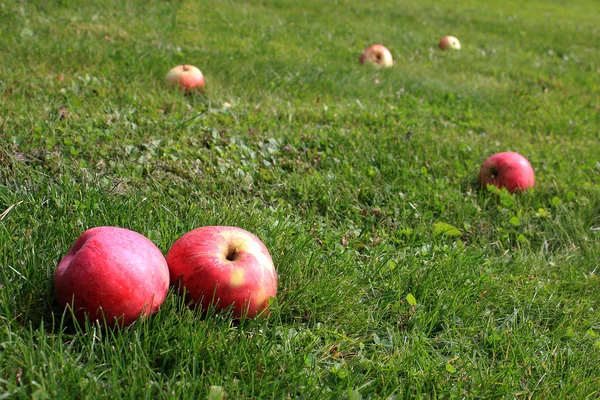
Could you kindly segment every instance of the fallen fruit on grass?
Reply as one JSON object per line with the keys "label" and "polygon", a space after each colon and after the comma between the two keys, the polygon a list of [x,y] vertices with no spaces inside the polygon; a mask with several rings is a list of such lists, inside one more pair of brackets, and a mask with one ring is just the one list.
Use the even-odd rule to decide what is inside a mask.
{"label": "fallen fruit on grass", "polygon": [[440,40],[439,45],[440,49],[445,50],[460,50],[461,46],[460,42],[456,37],[452,36],[445,36]]}
{"label": "fallen fruit on grass", "polygon": [[118,227],[104,226],[89,229],[81,235],[60,262],[55,273],[54,286],[59,305],[63,307],[71,306],[77,320],[83,324],[86,314],[92,321],[105,319],[107,326],[118,324],[125,326],[130,324],[139,317],[153,314],[164,301],[169,287],[169,272],[165,258],[159,249],[147,238],[136,232]]}
{"label": "fallen fruit on grass", "polygon": [[233,316],[251,318],[268,309],[269,299],[275,296],[277,291],[277,277],[273,262],[268,250],[261,240],[253,234],[241,228],[226,226],[205,226],[190,231],[174,242],[166,257],[170,272],[171,280],[174,284],[180,279],[180,290],[184,290],[189,300],[206,311],[212,306],[218,311],[232,307]]}
{"label": "fallen fruit on grass", "polygon": [[360,61],[361,64],[370,64],[379,67],[393,67],[393,59],[392,55],[388,49],[384,46],[380,44],[376,44],[369,47],[361,54]]}
{"label": "fallen fruit on grass", "polygon": [[533,168],[527,159],[518,153],[514,152],[502,152],[493,155],[484,161],[480,169],[479,176],[480,185],[484,186],[491,184],[499,188],[505,188],[512,193],[526,190],[534,186],[535,181]]}
{"label": "fallen fruit on grass", "polygon": [[186,92],[203,89],[205,82],[202,72],[195,66],[183,64],[185,65],[180,65],[173,68],[168,72],[165,78],[166,82],[170,85],[178,87]]}

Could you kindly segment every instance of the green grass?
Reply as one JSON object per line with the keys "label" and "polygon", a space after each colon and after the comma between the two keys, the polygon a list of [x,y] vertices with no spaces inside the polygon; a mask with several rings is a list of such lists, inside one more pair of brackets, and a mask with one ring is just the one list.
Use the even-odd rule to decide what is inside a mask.
{"label": "green grass", "polygon": [[[595,0],[491,3],[482,1],[437,2],[276,0],[266,1],[7,1],[0,4],[0,398],[333,398],[596,398],[600,389],[600,130],[600,13]],[[156,315],[122,330],[106,330],[97,325],[73,326],[55,301],[51,280],[58,262],[85,228],[114,224],[149,236],[165,254],[178,237],[197,226],[238,225],[257,234],[270,250],[280,277],[278,296],[269,318],[234,322],[225,314],[201,318],[172,292]],[[535,190],[516,196],[479,189],[476,178],[480,163],[493,152],[518,151],[529,158],[537,174]],[[183,61],[200,67],[207,79],[206,93],[186,97],[163,86],[165,71]],[[391,49],[397,63],[387,71],[358,66],[361,50],[378,41]],[[441,53],[436,42],[447,33],[460,37],[464,48],[459,52]]]}

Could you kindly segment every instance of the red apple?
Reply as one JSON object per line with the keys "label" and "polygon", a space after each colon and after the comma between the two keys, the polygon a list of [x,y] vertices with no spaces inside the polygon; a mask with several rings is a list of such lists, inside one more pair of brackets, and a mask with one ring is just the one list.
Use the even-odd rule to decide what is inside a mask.
{"label": "red apple", "polygon": [[461,46],[460,42],[456,37],[452,36],[445,36],[440,40],[439,45],[440,49],[445,50],[460,50]]}
{"label": "red apple", "polygon": [[506,188],[510,193],[523,191],[534,186],[535,181],[533,168],[527,159],[518,153],[512,152],[502,152],[493,155],[484,161],[480,169],[479,178],[480,184],[485,187],[486,185],[491,184],[499,188]]}
{"label": "red apple", "polygon": [[218,311],[231,307],[235,317],[254,317],[268,308],[269,299],[275,296],[277,291],[277,275],[269,251],[257,236],[241,228],[224,226],[207,226],[192,230],[174,242],[166,257],[173,283],[180,279],[180,290],[185,290],[189,300],[198,305],[205,311],[212,305]]}
{"label": "red apple", "polygon": [[392,55],[388,49],[384,46],[380,44],[376,44],[367,48],[362,54],[360,58],[360,64],[370,64],[379,67],[393,67],[393,59]]}
{"label": "red apple", "polygon": [[186,92],[189,92],[193,90],[202,90],[204,86],[205,82],[203,74],[197,67],[190,65],[184,65],[180,65],[173,68],[168,72],[165,78],[168,84],[178,87]]}
{"label": "red apple", "polygon": [[83,323],[87,314],[91,320],[105,319],[108,326],[118,324],[123,326],[128,325],[141,316],[147,316],[156,311],[163,302],[169,287],[169,272],[165,258],[159,249],[148,239],[139,233],[123,228],[106,226],[89,229],[83,233],[60,262],[54,276],[54,286],[59,305],[63,307],[71,305],[77,320]]}

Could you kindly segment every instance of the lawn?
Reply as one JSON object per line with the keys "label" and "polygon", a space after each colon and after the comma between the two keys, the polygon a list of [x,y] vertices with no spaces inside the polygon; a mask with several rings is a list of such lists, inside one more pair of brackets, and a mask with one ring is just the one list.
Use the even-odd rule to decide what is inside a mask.
{"label": "lawn", "polygon": [[[506,2],[464,0],[448,3],[362,0],[150,1],[0,0],[0,398],[54,399],[123,398],[257,399],[544,398],[597,398],[600,393],[600,13],[597,0]],[[99,323],[74,324],[54,299],[53,276],[59,261],[85,229],[102,225],[120,226],[146,235],[166,254],[177,237],[204,225],[235,225],[255,233],[269,248],[279,276],[278,293],[268,317],[237,321],[222,312],[201,316],[172,289],[157,314],[123,329],[107,329]],[[536,187],[520,195],[478,186],[477,175],[484,158],[501,151],[517,151],[529,159],[536,173]],[[197,65],[206,77],[206,91],[187,96],[164,85],[165,72],[181,62]],[[374,43],[385,43],[396,59],[392,69],[373,69],[357,63],[362,50]],[[462,51],[441,52],[436,43],[448,33],[461,39]]]}

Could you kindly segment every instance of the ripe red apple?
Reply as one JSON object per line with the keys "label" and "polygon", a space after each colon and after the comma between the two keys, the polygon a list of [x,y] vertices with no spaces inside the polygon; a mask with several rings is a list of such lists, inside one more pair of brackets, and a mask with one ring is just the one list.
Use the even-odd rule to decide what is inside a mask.
{"label": "ripe red apple", "polygon": [[440,49],[445,50],[460,50],[461,46],[460,42],[456,37],[452,36],[445,36],[440,40],[439,45]]}
{"label": "ripe red apple", "polygon": [[159,249],[148,239],[139,233],[123,228],[104,226],[90,229],[83,233],[60,262],[55,273],[54,286],[59,305],[63,307],[71,305],[77,320],[83,323],[87,314],[92,321],[105,319],[108,326],[117,324],[127,326],[140,316],[146,316],[155,312],[163,302],[169,287],[169,272],[165,258]]}
{"label": "ripe red apple", "polygon": [[205,83],[204,77],[201,71],[195,66],[183,64],[185,65],[180,65],[173,68],[167,73],[165,79],[168,84],[178,87],[186,92],[189,92],[193,90],[202,90]]}
{"label": "ripe red apple", "polygon": [[388,49],[384,46],[380,44],[376,44],[367,48],[362,54],[360,58],[360,64],[370,64],[379,67],[393,67],[393,59],[392,55]]}
{"label": "ripe red apple", "polygon": [[480,184],[485,187],[488,183],[500,188],[505,188],[512,193],[526,190],[534,186],[535,181],[533,168],[527,159],[521,155],[515,152],[502,152],[493,155],[484,161],[480,169],[479,178]]}
{"label": "ripe red apple", "polygon": [[241,228],[224,226],[205,226],[186,233],[173,244],[166,257],[173,283],[180,279],[180,290],[185,289],[188,299],[206,311],[212,304],[218,312],[231,306],[235,317],[254,317],[268,308],[269,299],[275,296],[277,291],[277,275],[269,251],[257,236]]}

